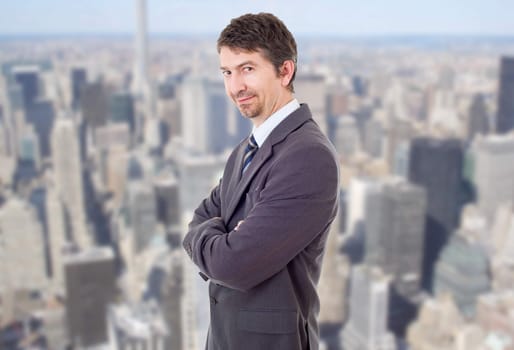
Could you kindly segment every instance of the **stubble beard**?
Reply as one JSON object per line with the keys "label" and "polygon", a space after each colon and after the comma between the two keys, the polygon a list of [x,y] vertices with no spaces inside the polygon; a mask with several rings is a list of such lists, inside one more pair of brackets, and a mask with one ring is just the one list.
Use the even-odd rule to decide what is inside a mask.
{"label": "stubble beard", "polygon": [[253,98],[257,101],[251,101],[250,103],[238,105],[237,102],[236,103],[240,112],[245,118],[250,119],[254,118],[260,115],[261,114],[263,109],[257,98],[257,95]]}
{"label": "stubble beard", "polygon": [[252,119],[260,115],[262,109],[258,106],[253,107],[250,105],[241,105],[243,106],[239,106],[240,113],[246,118],[248,119]]}

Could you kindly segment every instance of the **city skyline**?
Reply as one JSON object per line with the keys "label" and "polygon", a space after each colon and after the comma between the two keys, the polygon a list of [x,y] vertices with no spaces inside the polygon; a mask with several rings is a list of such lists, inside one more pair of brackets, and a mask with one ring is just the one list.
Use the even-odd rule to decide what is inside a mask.
{"label": "city skyline", "polygon": [[[300,35],[376,36],[389,35],[449,35],[514,36],[514,23],[508,14],[514,13],[514,2],[499,0],[490,1],[478,0],[450,3],[439,0],[428,2],[414,3],[403,0],[384,2],[369,0],[362,2],[338,2],[330,0],[323,0],[315,2],[303,0],[296,1],[248,0],[235,3],[227,0],[208,2],[204,0],[159,2],[154,0],[148,2],[149,33],[184,34],[216,34],[232,18],[247,12],[273,12],[288,23],[294,33]],[[135,29],[136,8],[133,3],[121,0],[114,0],[106,2],[95,0],[84,3],[70,3],[63,0],[29,0],[22,3],[12,2],[3,2],[0,6],[0,36],[31,34],[56,34],[71,33],[108,34],[133,33]]]}
{"label": "city skyline", "polygon": [[[316,122],[334,145],[340,164],[340,209],[328,236],[318,288],[320,304],[319,323],[319,350],[435,350],[514,350],[514,165],[513,88],[514,36],[467,36],[409,35],[353,36],[325,36],[300,32],[304,28],[323,28],[304,19],[322,13],[328,29],[344,7],[356,22],[368,16],[370,7],[392,21],[394,9],[405,8],[400,17],[424,12],[426,4],[367,0],[360,5],[321,0],[302,14],[293,9],[292,1],[244,0],[228,7],[228,1],[180,0],[165,3],[154,0],[118,0],[65,3],[61,0],[27,0],[23,5],[0,3],[0,259],[0,348],[7,350],[32,349],[134,349],[203,350],[210,319],[208,286],[180,245],[195,208],[223,176],[223,166],[233,147],[251,133],[251,123],[241,115],[226,95],[218,65],[215,36],[230,19],[246,11],[271,10],[297,31],[299,60],[294,87],[297,101],[308,104]],[[492,8],[506,18],[514,6],[497,0],[479,17],[481,1],[452,4],[442,18],[457,17],[456,9],[466,7],[461,17],[470,20],[473,12],[485,27]],[[85,24],[96,14],[90,33],[45,34],[49,20],[62,27]],[[158,34],[164,16],[180,29],[191,30],[191,17],[210,32]],[[8,34],[9,28],[38,28],[39,34]],[[106,24],[119,17],[121,36]],[[84,17],[85,22],[75,21],[70,11]],[[426,19],[445,27],[427,12]],[[429,7],[437,9],[443,2],[436,0]],[[299,0],[294,8],[310,3]],[[497,19],[506,28],[514,25]],[[205,12],[213,18],[202,21]],[[152,40],[147,40],[147,23]],[[200,8],[196,17],[189,13]]]}

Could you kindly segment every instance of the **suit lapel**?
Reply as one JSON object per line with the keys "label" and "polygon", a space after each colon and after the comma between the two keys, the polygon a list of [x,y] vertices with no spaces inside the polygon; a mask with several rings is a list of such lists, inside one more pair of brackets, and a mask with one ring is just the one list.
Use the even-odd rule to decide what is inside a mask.
{"label": "suit lapel", "polygon": [[[241,178],[241,170],[245,147],[246,147],[246,141],[239,144],[236,156],[234,162],[232,166],[232,171],[226,176],[230,180],[227,187],[227,196],[230,203],[234,197],[233,194],[235,192]],[[227,206],[225,209],[229,208]]]}
{"label": "suit lapel", "polygon": [[231,181],[235,184],[226,212],[226,222],[229,222],[241,198],[246,191],[249,184],[258,171],[270,156],[272,153],[271,143],[265,143],[257,152],[244,174],[241,175],[242,156],[238,166],[233,167],[240,173],[236,174],[233,174],[234,178],[240,179],[240,181]]}
{"label": "suit lapel", "polygon": [[302,104],[300,108],[295,111],[290,115],[275,128],[255,155],[252,161],[243,175],[241,174],[242,160],[244,155],[244,151],[246,143],[242,143],[239,148],[238,153],[235,159],[236,163],[233,167],[231,178],[228,189],[228,195],[229,199],[224,218],[225,222],[230,221],[242,197],[247,192],[247,187],[263,165],[273,154],[273,146],[283,140],[288,135],[307,121],[311,119],[311,113],[307,105]]}

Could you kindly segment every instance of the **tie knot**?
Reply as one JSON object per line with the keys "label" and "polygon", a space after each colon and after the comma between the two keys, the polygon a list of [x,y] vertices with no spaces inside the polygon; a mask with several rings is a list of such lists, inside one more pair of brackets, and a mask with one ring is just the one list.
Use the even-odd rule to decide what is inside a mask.
{"label": "tie knot", "polygon": [[253,135],[253,134],[249,137],[248,142],[248,147],[249,149],[253,149],[258,148],[257,142],[256,141]]}

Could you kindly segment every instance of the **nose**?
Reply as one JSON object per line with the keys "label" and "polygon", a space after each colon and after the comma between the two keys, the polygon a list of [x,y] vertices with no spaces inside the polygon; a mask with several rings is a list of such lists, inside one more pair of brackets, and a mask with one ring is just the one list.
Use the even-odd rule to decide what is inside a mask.
{"label": "nose", "polygon": [[225,82],[227,91],[231,96],[236,96],[241,92],[246,90],[246,85],[244,79],[244,78],[241,74],[237,73],[233,73]]}

